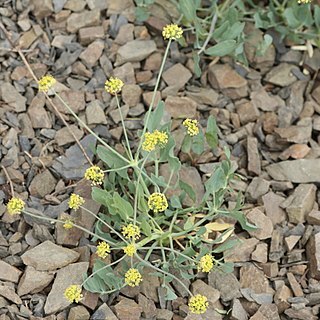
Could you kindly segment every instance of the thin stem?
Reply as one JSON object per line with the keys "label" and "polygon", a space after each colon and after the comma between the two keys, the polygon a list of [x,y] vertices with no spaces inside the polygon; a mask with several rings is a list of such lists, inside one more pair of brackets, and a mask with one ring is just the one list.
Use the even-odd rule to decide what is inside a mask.
{"label": "thin stem", "polygon": [[129,152],[129,156],[132,161],[133,159],[133,158],[129,141],[127,134],[126,128],[125,126],[123,117],[122,112],[120,106],[119,100],[117,95],[115,95],[117,105],[119,112],[122,125],[126,142],[128,151]]}
{"label": "thin stem", "polygon": [[199,50],[197,54],[200,55],[206,48],[211,38],[214,31],[218,16],[217,9],[216,11],[211,22],[210,29],[206,39],[203,45],[200,50]]}
{"label": "thin stem", "polygon": [[80,208],[94,216],[94,217],[106,226],[112,231],[123,241],[127,244],[128,244],[128,243],[124,237],[110,225],[99,217],[99,216],[93,213],[93,212],[82,206],[80,206]]}
{"label": "thin stem", "polygon": [[167,185],[166,186],[164,190],[163,191],[164,194],[168,189],[170,186],[171,181],[174,174],[174,172],[175,171],[171,170]]}
{"label": "thin stem", "polygon": [[119,168],[104,170],[102,171],[105,173],[113,172],[122,170],[128,168],[132,167],[132,164],[131,163],[127,165]]}
{"label": "thin stem", "polygon": [[154,88],[152,99],[148,110],[146,115],[146,119],[141,137],[138,147],[135,159],[137,160],[139,159],[140,151],[141,148],[144,135],[146,133],[147,127],[152,109],[154,105],[155,100],[157,91],[160,83],[161,78],[165,63],[166,60],[169,52],[170,45],[172,40],[170,39],[169,39],[164,55],[159,72],[157,79],[156,84]]}
{"label": "thin stem", "polygon": [[12,181],[5,167],[3,166],[1,166],[4,172],[9,184],[11,192],[11,197],[14,197],[14,190],[13,186]]}
{"label": "thin stem", "polygon": [[68,110],[76,119],[84,128],[97,138],[98,141],[103,145],[110,151],[115,154],[124,161],[128,163],[132,163],[129,160],[124,157],[119,153],[111,147],[102,139],[87,126],[76,114],[70,107],[61,97],[58,93],[54,92],[55,94],[58,98]]}

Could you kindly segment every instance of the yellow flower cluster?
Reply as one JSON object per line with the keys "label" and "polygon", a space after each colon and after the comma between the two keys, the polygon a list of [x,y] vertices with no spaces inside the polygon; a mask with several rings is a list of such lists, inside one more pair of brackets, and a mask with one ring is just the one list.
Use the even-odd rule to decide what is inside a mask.
{"label": "yellow flower cluster", "polygon": [[7,210],[10,215],[20,214],[23,209],[24,209],[25,205],[24,201],[16,197],[14,197],[10,199],[7,205]]}
{"label": "yellow flower cluster", "polygon": [[100,258],[105,259],[111,251],[110,249],[110,245],[107,243],[103,241],[102,242],[101,241],[97,247],[96,253]]}
{"label": "yellow flower cluster", "polygon": [[149,209],[156,213],[161,212],[166,210],[168,206],[168,203],[166,198],[164,194],[160,193],[154,193],[150,195],[148,201],[148,205]]}
{"label": "yellow flower cluster", "polygon": [[190,298],[188,305],[191,312],[197,314],[201,314],[205,313],[207,309],[209,304],[206,297],[202,295],[198,294]]}
{"label": "yellow flower cluster", "polygon": [[122,232],[123,236],[129,239],[131,238],[136,240],[140,238],[140,228],[137,226],[132,224],[128,224],[130,225],[124,226],[122,228]]}
{"label": "yellow flower cluster", "polygon": [[64,229],[68,230],[72,228],[73,226],[73,221],[69,218],[63,218],[64,222],[63,226],[64,228]]}
{"label": "yellow flower cluster", "polygon": [[133,287],[138,286],[142,280],[142,277],[140,273],[137,269],[131,268],[125,273],[125,283],[130,286]]}
{"label": "yellow flower cluster", "polygon": [[115,95],[120,92],[124,84],[123,81],[118,78],[110,77],[110,79],[105,82],[105,90],[109,93],[113,95]]}
{"label": "yellow flower cluster", "polygon": [[47,92],[56,82],[55,78],[50,75],[47,75],[43,77],[38,81],[38,87],[39,91],[43,92]]}
{"label": "yellow flower cluster", "polygon": [[153,131],[155,132],[149,133],[151,132],[146,132],[144,136],[144,141],[142,145],[142,149],[149,152],[153,151],[158,145],[161,149],[162,148],[167,144],[168,140],[168,134],[165,132],[161,132],[157,130]]}
{"label": "yellow flower cluster", "polygon": [[298,3],[300,4],[303,3],[301,4],[306,4],[311,3],[312,0],[298,0]]}
{"label": "yellow flower cluster", "polygon": [[70,285],[65,291],[64,295],[67,300],[71,303],[73,303],[73,301],[77,303],[83,298],[83,295],[81,293],[82,290],[80,286],[78,285]]}
{"label": "yellow flower cluster", "polygon": [[207,254],[202,257],[201,258],[199,262],[198,269],[199,270],[203,272],[210,272],[212,269],[214,264],[213,263],[213,257],[209,254]]}
{"label": "yellow flower cluster", "polygon": [[187,130],[188,135],[193,136],[197,135],[199,132],[198,122],[197,120],[187,119],[183,121],[183,125]]}
{"label": "yellow flower cluster", "polygon": [[124,253],[129,256],[132,257],[136,252],[136,248],[134,244],[129,244],[127,247],[123,248]]}
{"label": "yellow flower cluster", "polygon": [[164,27],[162,33],[164,39],[169,39],[176,40],[182,37],[183,31],[181,27],[180,27],[176,24],[171,24]]}
{"label": "yellow flower cluster", "polygon": [[103,183],[104,177],[104,173],[101,168],[97,167],[99,166],[94,165],[87,169],[84,176],[87,180],[91,181],[91,184],[94,185],[99,185]]}
{"label": "yellow flower cluster", "polygon": [[82,197],[78,195],[73,193],[74,194],[71,194],[68,204],[70,209],[78,210],[82,204],[83,205],[85,202],[86,201]]}

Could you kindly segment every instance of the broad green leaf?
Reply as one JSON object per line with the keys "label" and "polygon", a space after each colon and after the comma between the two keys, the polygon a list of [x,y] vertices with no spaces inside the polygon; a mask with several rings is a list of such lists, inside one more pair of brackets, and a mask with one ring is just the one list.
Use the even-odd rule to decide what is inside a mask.
{"label": "broad green leaf", "polygon": [[289,26],[290,27],[294,29],[299,27],[301,24],[301,22],[296,18],[294,14],[293,9],[292,7],[288,7],[290,8],[286,8],[283,14]]}
{"label": "broad green leaf", "polygon": [[315,6],[314,9],[314,20],[318,30],[318,34],[319,33],[320,27],[320,8],[319,6]]}
{"label": "broad green leaf", "polygon": [[219,140],[218,139],[218,129],[215,118],[211,115],[210,115],[207,122],[207,127],[205,135],[208,145],[213,149],[217,147],[218,145]]}
{"label": "broad green leaf", "polygon": [[164,107],[165,105],[163,101],[159,101],[158,106],[151,112],[148,123],[147,128],[149,132],[153,132],[155,130],[160,128],[160,123],[162,119],[164,111]]}
{"label": "broad green leaf", "polygon": [[195,202],[196,200],[196,194],[192,187],[188,184],[181,180],[179,180],[179,187],[186,192],[191,199]]}
{"label": "broad green leaf", "polygon": [[195,52],[193,52],[194,69],[194,72],[197,78],[199,78],[200,77],[202,72],[201,73],[200,62],[200,56]]}
{"label": "broad green leaf", "polygon": [[235,23],[225,31],[221,37],[221,40],[232,40],[237,38],[243,31],[245,24],[246,23],[235,22],[237,23]]}
{"label": "broad green leaf", "polygon": [[227,184],[227,179],[225,174],[222,168],[220,167],[218,167],[207,181],[206,180],[205,186],[206,190],[210,191],[212,193],[216,193],[218,190],[226,188]]}
{"label": "broad green leaf", "polygon": [[190,218],[189,216],[185,223],[183,227],[184,230],[188,230],[192,228],[193,227],[195,218],[191,216]]}
{"label": "broad green leaf", "polygon": [[238,10],[237,10],[234,8],[229,8],[229,9],[226,14],[226,21],[227,19],[230,23],[230,25],[234,25],[234,24],[238,23],[239,18],[238,17]]}
{"label": "broad green leaf", "polygon": [[235,40],[224,40],[226,41],[222,41],[211,47],[205,50],[205,52],[207,55],[214,56],[220,56],[220,57],[231,54],[236,48],[238,44],[237,43]]}
{"label": "broad green leaf", "polygon": [[230,239],[229,239],[215,248],[213,251],[213,253],[220,253],[232,248],[236,245],[240,243],[240,240],[236,238],[232,238]]}
{"label": "broad green leaf", "polygon": [[221,265],[219,265],[219,270],[220,270],[225,273],[232,273],[234,270],[234,263],[230,262],[225,262]]}
{"label": "broad green leaf", "polygon": [[176,208],[177,209],[182,208],[182,205],[178,196],[176,195],[174,195],[170,197],[170,205],[172,208]]}
{"label": "broad green leaf", "polygon": [[192,137],[190,135],[186,134],[185,135],[181,145],[181,151],[188,154],[190,152],[192,143]]}
{"label": "broad green leaf", "polygon": [[246,217],[242,212],[238,211],[232,211],[227,214],[224,214],[225,216],[233,218],[237,220],[240,224],[242,228],[243,229],[247,231],[253,231],[257,230],[257,227],[254,225],[248,222],[247,218]]}
{"label": "broad green leaf", "polygon": [[186,19],[190,22],[194,22],[194,21],[196,18],[196,8],[194,2],[195,1],[185,0],[180,0],[179,3],[181,13],[183,14]]}
{"label": "broad green leaf", "polygon": [[167,286],[163,286],[165,287],[167,291],[166,292],[165,299],[168,301],[174,300],[178,298],[177,296],[172,289]]}
{"label": "broad green leaf", "polygon": [[228,29],[230,25],[229,21],[224,21],[224,23],[222,23],[222,25],[217,28],[213,33],[212,38],[216,40],[217,41],[221,40],[220,39],[220,38],[224,32]]}
{"label": "broad green leaf", "polygon": [[96,187],[93,187],[92,190],[92,199],[97,202],[105,206],[108,206],[112,200],[112,196],[111,196],[110,192],[107,191]]}
{"label": "broad green leaf", "polygon": [[133,209],[132,205],[128,201],[124,199],[116,192],[113,195],[113,207],[119,214],[124,221],[127,221],[128,217],[133,216]]}
{"label": "broad green leaf", "polygon": [[146,7],[139,7],[139,6],[135,8],[135,15],[138,22],[143,22],[147,20],[149,18],[150,14]]}
{"label": "broad green leaf", "polygon": [[103,280],[99,277],[92,277],[85,282],[84,287],[87,290],[94,293],[99,293],[103,292],[107,290],[107,288]]}
{"label": "broad green leaf", "polygon": [[192,137],[192,145],[191,147],[192,151],[198,155],[201,155],[204,151],[204,138],[203,131],[200,129],[198,134],[197,135]]}
{"label": "broad green leaf", "polygon": [[144,234],[148,237],[152,235],[152,231],[150,226],[147,220],[145,219],[141,222],[140,227]]}

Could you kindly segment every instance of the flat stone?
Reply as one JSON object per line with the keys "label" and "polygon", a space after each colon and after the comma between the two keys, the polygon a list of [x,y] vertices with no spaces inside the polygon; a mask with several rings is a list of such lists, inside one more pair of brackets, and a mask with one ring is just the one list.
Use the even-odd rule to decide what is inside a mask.
{"label": "flat stone", "polygon": [[108,306],[106,303],[103,303],[94,313],[91,318],[91,320],[99,320],[103,319],[114,320],[118,320],[118,319],[112,311]]}
{"label": "flat stone", "polygon": [[233,248],[229,249],[224,252],[224,258],[226,262],[245,262],[250,261],[252,252],[254,251],[256,246],[259,242],[260,241],[255,238],[243,239],[240,238],[240,243],[233,247]]}
{"label": "flat stone", "polygon": [[66,45],[69,45],[74,40],[75,36],[76,35],[56,35],[52,41],[51,44],[51,46],[61,49],[65,49]]}
{"label": "flat stone", "polygon": [[215,303],[219,300],[220,296],[220,292],[218,290],[207,284],[204,281],[200,280],[196,280],[196,281],[192,283],[192,293],[195,295],[199,294],[204,295],[206,296],[211,307],[214,307]]}
{"label": "flat stone", "polygon": [[[143,101],[148,108],[151,104],[153,95],[153,92],[145,92],[147,91],[143,92]],[[155,108],[161,100],[161,95],[160,91],[157,91],[155,95],[154,105],[153,108]]]}
{"label": "flat stone", "polygon": [[33,8],[33,10],[32,10],[37,19],[42,19],[51,15],[53,12],[52,0],[32,0]]}
{"label": "flat stone", "polygon": [[13,266],[12,266],[4,261],[0,260],[0,271],[1,269],[0,276],[0,280],[8,281],[16,283],[18,283],[20,277],[22,273],[19,269]]}
{"label": "flat stone", "polygon": [[287,237],[284,240],[288,251],[291,251],[295,246],[301,238],[301,236],[299,235],[291,235]]}
{"label": "flat stone", "polygon": [[[90,316],[90,314],[84,306],[77,306],[72,308],[71,308],[69,313],[68,316],[68,320],[89,320]],[[110,318],[106,318],[104,319],[108,319]],[[110,320],[112,320],[111,318]]]}
{"label": "flat stone", "polygon": [[134,25],[132,24],[126,24],[121,26],[114,42],[115,43],[121,46],[122,45],[126,44],[127,42],[135,40],[134,39]]}
{"label": "flat stone", "polygon": [[232,308],[230,316],[230,320],[246,320],[248,319],[248,315],[246,311],[243,307],[238,298],[233,300]]}
{"label": "flat stone", "polygon": [[159,286],[160,288],[160,282],[159,277],[153,274],[154,270],[150,268],[144,268],[144,275],[143,280],[140,285],[140,292],[146,296],[147,298],[152,300],[156,302],[157,303],[159,302],[158,291]]}
{"label": "flat stone", "polygon": [[313,210],[308,214],[307,219],[308,223],[311,224],[316,225],[320,225],[320,211],[317,210]]}
{"label": "flat stone", "polygon": [[270,96],[264,88],[260,88],[259,90],[251,92],[250,96],[252,104],[258,109],[262,110],[263,111],[268,111],[272,112],[277,110],[277,108],[281,106],[281,104],[279,100],[279,97],[271,95]]}
{"label": "flat stone", "polygon": [[27,99],[20,94],[16,89],[14,86],[7,82],[5,82],[1,84],[1,97],[2,99],[13,111],[18,113],[26,111],[26,103]]}
{"label": "flat stone", "polygon": [[186,94],[189,97],[199,104],[201,105],[202,104],[212,106],[216,106],[218,99],[219,95],[215,90],[206,88],[202,88],[193,86],[194,87],[188,88],[191,91],[187,91]]}
{"label": "flat stone", "polygon": [[17,130],[14,128],[10,128],[9,130],[3,138],[2,143],[2,144],[5,148],[9,149],[15,145],[19,144],[18,143],[18,139]]}
{"label": "flat stone", "polygon": [[41,173],[37,174],[33,179],[29,187],[29,191],[32,196],[43,198],[46,195],[50,194],[55,188],[56,184],[56,180],[48,169],[47,169]]}
{"label": "flat stone", "polygon": [[92,27],[88,27],[82,28],[79,30],[79,36],[80,44],[85,46],[98,39],[103,39],[105,35],[104,29],[103,26],[96,26]]}
{"label": "flat stone", "polygon": [[91,11],[85,10],[83,12],[79,13],[73,13],[68,17],[67,22],[67,31],[70,33],[75,33],[80,29],[86,27],[94,26],[98,26],[100,23],[100,10],[96,9]]}
{"label": "flat stone", "polygon": [[81,12],[83,10],[86,5],[86,1],[84,0],[68,0],[64,6],[64,8],[70,10],[74,12]]}
{"label": "flat stone", "polygon": [[87,67],[93,67],[97,62],[101,56],[105,46],[104,42],[100,40],[97,40],[93,42],[79,55],[80,58]]}
{"label": "flat stone", "polygon": [[14,304],[18,304],[18,305],[22,304],[22,301],[19,296],[15,293],[14,289],[8,286],[4,285],[0,285],[0,296],[4,297],[6,299],[13,302]]}
{"label": "flat stone", "polygon": [[73,124],[68,127],[64,127],[56,132],[55,136],[55,140],[58,145],[59,146],[63,146],[72,143],[76,141],[72,134],[70,133],[70,129],[71,131],[78,140],[79,140],[83,137],[84,133],[83,130],[79,129],[77,125]]}
{"label": "flat stone", "polygon": [[192,75],[190,71],[180,63],[174,65],[168,69],[164,71],[162,76],[164,80],[167,84],[169,86],[174,86],[178,88],[179,89],[183,88],[187,82],[191,79]]}
{"label": "flat stone", "polygon": [[38,271],[34,268],[31,266],[27,266],[23,275],[20,280],[17,291],[18,295],[21,296],[31,293],[32,294],[40,292],[49,285],[54,278],[54,274],[43,271]]}
{"label": "flat stone", "polygon": [[314,279],[320,280],[320,233],[316,233],[315,235],[311,236],[307,244],[306,250],[307,254],[307,257],[309,261],[309,274],[311,278],[316,278]]}
{"label": "flat stone", "polygon": [[45,98],[42,94],[40,97],[36,96],[32,101],[29,107],[28,108],[28,114],[30,118],[32,125],[33,128],[50,128],[52,127],[52,123],[50,118],[47,112],[44,107],[45,103]]}
{"label": "flat stone", "polygon": [[130,107],[134,107],[135,106],[140,102],[141,98],[142,90],[140,87],[140,86],[133,84],[126,84],[128,85],[124,85],[121,92],[122,98],[125,104],[126,104]]}
{"label": "flat stone", "polygon": [[128,62],[114,69],[113,72],[114,77],[120,78],[125,84],[136,84],[135,73],[132,63]]}
{"label": "flat stone", "polygon": [[257,199],[264,195],[268,192],[270,186],[270,182],[260,177],[254,177],[250,184],[249,185],[246,191],[252,199],[256,200]]}
{"label": "flat stone", "polygon": [[[76,113],[80,111],[85,109],[85,101],[84,92],[77,91],[73,91],[69,90],[70,91],[62,91],[60,94],[61,97],[70,108]],[[71,114],[70,112],[57,97],[54,97],[53,100],[54,104],[55,104],[59,111],[65,114]]]}
{"label": "flat stone", "polygon": [[292,145],[281,153],[279,157],[282,160],[286,160],[290,158],[290,157],[294,159],[302,159],[306,157],[310,151],[312,149],[305,144],[295,144],[293,145]]}
{"label": "flat stone", "polygon": [[277,284],[275,296],[274,294],[274,301],[276,304],[278,308],[279,313],[282,313],[291,306],[290,305],[288,302],[288,299],[292,297],[292,292],[289,287],[285,285],[284,281],[280,280],[280,284]]}
{"label": "flat stone", "polygon": [[313,314],[312,309],[309,307],[305,307],[305,308],[300,310],[296,310],[292,308],[290,308],[284,311],[284,314],[290,318],[288,319],[298,319],[305,320],[303,319],[313,320],[317,320],[318,318],[318,316]]}
{"label": "flat stone", "polygon": [[[72,250],[56,245],[50,241],[45,241],[37,246],[25,252],[21,257],[24,264],[30,266],[34,267],[37,271],[50,271],[58,269],[66,266],[75,261],[79,258],[80,254]],[[50,257],[50,259],[47,258]]]}
{"label": "flat stone", "polygon": [[302,290],[301,286],[298,282],[293,274],[293,273],[288,272],[287,275],[288,280],[291,288],[294,294],[294,296],[299,297],[303,297],[304,295],[303,291]]}
{"label": "flat stone", "polygon": [[142,319],[140,317],[142,312],[142,308],[134,301],[130,299],[126,298],[122,298],[122,300],[114,306],[115,312],[119,320],[138,320]]}
{"label": "flat stone", "polygon": [[272,261],[278,261],[283,257],[284,253],[283,240],[283,236],[280,230],[278,229],[274,229],[272,236],[269,252],[269,260]]}
{"label": "flat stone", "polygon": [[174,314],[172,311],[163,309],[157,309],[156,312],[156,319],[159,320],[171,320]]}
{"label": "flat stone", "polygon": [[87,106],[85,111],[86,115],[87,123],[88,125],[97,124],[106,124],[107,122],[106,116],[103,109],[102,103],[98,100],[94,100]]}
{"label": "flat stone", "polygon": [[285,198],[281,196],[274,193],[274,192],[270,191],[269,193],[265,194],[262,198],[262,199],[264,206],[266,215],[270,218],[273,224],[273,225],[280,224],[286,219],[286,212],[279,206],[284,202]]}
{"label": "flat stone", "polygon": [[[125,105],[120,108],[121,109],[121,114],[120,112],[118,108],[114,110],[112,110],[109,114],[109,115],[113,121],[117,124],[121,121],[121,115],[122,113],[123,118],[125,119],[127,117],[129,110],[129,106],[127,105]],[[122,129],[122,127],[120,128]],[[122,130],[121,131],[122,134]]]}
{"label": "flat stone", "polygon": [[306,221],[306,216],[313,208],[315,200],[316,194],[316,186],[312,184],[300,184],[295,190],[293,194],[293,199],[290,205],[286,208],[287,214],[288,212],[289,221],[293,223],[302,223]]}
{"label": "flat stone", "polygon": [[298,159],[300,160],[284,161],[280,162],[267,166],[266,169],[268,173],[273,179],[281,181],[290,181],[294,183],[303,183],[320,182],[320,161],[317,159]]}
{"label": "flat stone", "polygon": [[258,119],[260,114],[258,110],[254,105],[252,102],[246,101],[248,102],[246,102],[239,104],[236,105],[237,114],[239,115],[240,121],[242,125],[244,125],[250,122],[254,122]]}
{"label": "flat stone", "polygon": [[281,87],[285,87],[290,85],[294,83],[297,79],[295,75],[292,72],[293,69],[300,71],[298,67],[294,65],[286,63],[282,63],[277,66],[271,69],[271,71],[266,75],[265,80],[268,82]]}
{"label": "flat stone", "polygon": [[255,208],[249,212],[246,217],[253,224],[258,228],[256,231],[247,231],[250,235],[255,237],[260,240],[271,238],[273,230],[273,224],[271,219],[267,216],[260,210],[257,208]]}
{"label": "flat stone", "polygon": [[250,318],[250,320],[280,320],[280,318],[277,306],[275,305],[277,304],[263,304],[258,310],[253,317]]}
{"label": "flat stone", "polygon": [[258,175],[260,175],[261,171],[261,162],[259,153],[258,142],[257,138],[253,137],[248,137],[247,140],[247,144],[248,164],[248,171],[253,174]]}
{"label": "flat stone", "polygon": [[147,319],[152,319],[155,317],[156,313],[156,307],[154,301],[151,300],[145,297],[144,295],[140,294],[138,296],[138,303],[139,305],[142,309],[142,316],[146,318]]}
{"label": "flat stone", "polygon": [[282,139],[287,142],[291,142],[301,144],[308,143],[311,138],[312,128],[311,121],[308,125],[304,126],[292,126],[285,128],[275,128],[275,133]]}
{"label": "flat stone", "polygon": [[248,89],[247,80],[240,75],[227,64],[212,64],[209,66],[208,77],[209,81],[211,85],[214,89],[220,89],[224,94],[232,99],[237,99],[245,97],[248,95]]}
{"label": "flat stone", "polygon": [[193,100],[191,98],[185,97],[168,96],[166,100],[165,101],[165,111],[169,113],[170,114],[172,118],[177,119],[194,118],[196,117],[197,109],[197,103]]}
{"label": "flat stone", "polygon": [[57,271],[56,277],[51,290],[47,297],[47,299],[44,308],[45,314],[50,314],[58,312],[58,311],[63,310],[71,304],[64,296],[65,289],[72,285],[80,285],[83,280],[83,276],[87,271],[89,264],[88,262],[81,262],[77,263],[73,263]]}
{"label": "flat stone", "polygon": [[39,36],[35,33],[34,29],[31,29],[26,32],[24,32],[22,36],[19,39],[18,43],[20,48],[23,49],[29,49],[31,45],[35,42],[38,37]]}
{"label": "flat stone", "polygon": [[138,62],[143,60],[147,57],[157,49],[156,46],[155,42],[152,40],[133,40],[120,47],[117,52],[117,57],[116,64],[114,65],[118,66],[123,64],[127,62]]}
{"label": "flat stone", "polygon": [[255,247],[257,248],[253,251],[251,256],[252,260],[262,263],[267,263],[268,259],[268,245],[265,243],[260,243]]}

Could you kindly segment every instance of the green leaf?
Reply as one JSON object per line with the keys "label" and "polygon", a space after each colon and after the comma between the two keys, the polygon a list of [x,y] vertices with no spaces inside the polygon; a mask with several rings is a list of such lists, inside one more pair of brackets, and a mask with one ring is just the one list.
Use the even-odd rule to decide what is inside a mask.
{"label": "green leaf", "polygon": [[140,225],[140,227],[144,234],[148,237],[150,237],[152,235],[152,231],[150,226],[148,222],[147,223],[147,219],[143,219]]}
{"label": "green leaf", "polygon": [[148,10],[146,9],[148,8],[140,7],[136,7],[135,10],[135,15],[138,22],[143,22],[147,20],[149,18],[150,14]]}
{"label": "green leaf", "polygon": [[207,232],[207,230],[203,225],[197,232],[196,234],[197,236],[201,236]]}
{"label": "green leaf", "polygon": [[238,211],[232,211],[227,214],[222,214],[228,217],[231,217],[237,220],[240,224],[242,228],[243,229],[247,231],[253,231],[257,230],[257,227],[254,225],[248,222],[247,218],[246,217],[242,212]]}
{"label": "green leaf", "polygon": [[200,62],[200,56],[195,52],[193,52],[194,69],[194,72],[197,78],[199,78],[200,77],[202,72],[201,73]]}
{"label": "green leaf", "polygon": [[95,293],[100,293],[106,291],[107,288],[104,282],[100,277],[96,277],[94,276],[86,281],[84,284],[84,288],[88,291]]}
{"label": "green leaf", "polygon": [[245,24],[246,23],[235,22],[237,23],[235,23],[225,31],[221,37],[221,40],[232,40],[237,38],[243,31]]}
{"label": "green leaf", "polygon": [[[183,251],[181,253],[190,258],[196,256],[197,252],[191,247],[188,247]],[[188,259],[180,255],[179,254],[176,260],[174,260],[178,263],[176,264],[180,264],[187,260]]]}
{"label": "green leaf", "polygon": [[300,27],[301,23],[296,17],[295,18],[294,12],[292,7],[288,7],[290,8],[286,8],[283,14],[290,28],[296,29],[296,28]]}
{"label": "green leaf", "polygon": [[237,43],[235,40],[227,40],[220,42],[213,46],[205,50],[205,52],[207,55],[214,56],[220,56],[220,57],[231,54],[236,48],[238,44]]}
{"label": "green leaf", "polygon": [[195,202],[196,200],[196,194],[192,187],[188,184],[181,180],[179,180],[179,187],[188,194],[188,195],[192,200],[193,201]]}
{"label": "green leaf", "polygon": [[192,137],[192,145],[191,147],[192,151],[198,155],[201,155],[204,151],[204,138],[203,131],[200,129],[198,134],[197,135]]}
{"label": "green leaf", "polygon": [[181,145],[181,151],[188,154],[190,152],[192,143],[192,139],[190,135],[186,134],[184,137],[184,138]]}
{"label": "green leaf", "polygon": [[182,208],[182,205],[178,196],[176,195],[174,195],[170,197],[170,204],[172,208],[176,208],[177,209]]}
{"label": "green leaf", "polygon": [[116,192],[113,195],[113,203],[112,207],[116,210],[124,221],[127,221],[128,217],[133,216],[133,209],[132,205],[128,201],[124,199]]}
{"label": "green leaf", "polygon": [[193,22],[196,18],[196,9],[194,5],[193,1],[187,0],[180,0],[179,2],[180,10],[181,12],[184,16],[189,22]]}
{"label": "green leaf", "polygon": [[219,265],[219,270],[220,270],[225,273],[232,273],[234,270],[234,263],[230,262],[225,262],[221,265]]}
{"label": "green leaf", "polygon": [[206,190],[209,191],[211,192],[209,193],[216,193],[218,190],[226,188],[227,184],[227,179],[225,174],[222,168],[219,165],[209,179],[206,181],[205,186]]}
{"label": "green leaf", "polygon": [[112,202],[112,197],[110,193],[110,192],[107,191],[96,187],[93,187],[92,190],[92,199],[97,202],[107,207],[111,200]]}
{"label": "green leaf", "polygon": [[273,42],[273,38],[269,34],[265,34],[264,37],[263,41],[260,43],[257,49],[256,55],[259,56],[263,56],[272,43]]}
{"label": "green leaf", "polygon": [[188,217],[188,218],[184,224],[183,228],[184,230],[188,230],[192,228],[194,224],[194,218],[192,217]]}
{"label": "green leaf", "polygon": [[230,238],[232,239],[228,239],[223,243],[217,246],[212,252],[215,253],[221,253],[227,250],[232,248],[236,245],[240,243],[240,240],[236,238]]}
{"label": "green leaf", "polygon": [[174,154],[175,141],[171,135],[170,134],[168,142],[164,149],[161,149],[160,157],[159,161],[162,162],[168,162],[170,169],[171,170],[177,172],[180,170],[181,166],[181,164],[179,160]]}
{"label": "green leaf", "polygon": [[165,287],[167,291],[166,290],[165,300],[168,301],[174,300],[178,298],[177,296],[172,289],[165,285],[163,286]]}
{"label": "green leaf", "polygon": [[319,6],[315,6],[314,9],[314,20],[318,30],[318,34],[319,33],[320,27],[320,8]]}
{"label": "green leaf", "polygon": [[147,128],[149,132],[153,132],[154,130],[159,129],[160,125],[164,112],[164,107],[165,105],[163,101],[159,101],[158,106],[151,112],[148,123]]}
{"label": "green leaf", "polygon": [[216,29],[213,33],[212,38],[216,40],[217,41],[221,40],[220,39],[220,38],[224,32],[228,29],[230,25],[229,21],[224,21],[224,23]]}
{"label": "green leaf", "polygon": [[219,140],[218,139],[218,129],[215,118],[211,115],[210,115],[208,119],[206,132],[205,135],[207,142],[211,148],[215,149],[218,145]]}

